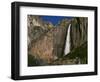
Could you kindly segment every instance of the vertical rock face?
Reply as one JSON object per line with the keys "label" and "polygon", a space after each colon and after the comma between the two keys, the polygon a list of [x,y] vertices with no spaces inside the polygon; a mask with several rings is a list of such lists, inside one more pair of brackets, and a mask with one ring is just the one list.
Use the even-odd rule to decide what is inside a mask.
{"label": "vertical rock face", "polygon": [[71,34],[70,32],[71,40],[71,49],[72,51],[75,47],[76,48],[81,45],[85,42],[87,42],[87,31],[88,27],[87,29],[88,25],[87,22],[88,24],[88,18],[83,17],[85,18],[79,17],[81,18],[74,18],[71,22]]}
{"label": "vertical rock face", "polygon": [[54,53],[58,58],[63,56],[63,51],[64,53],[63,49],[64,50],[65,41],[67,28],[61,27],[57,27],[53,29],[55,30],[51,31],[53,32],[53,41]]}
{"label": "vertical rock face", "polygon": [[[84,17],[76,17],[69,20],[65,19],[64,19],[60,21],[59,21],[58,25],[54,26],[51,22],[46,22],[42,20],[40,16],[36,16],[28,15],[27,19],[28,23],[27,22],[28,28],[28,54],[30,54],[35,58],[37,66],[38,65],[43,65],[54,64],[54,63],[59,64],[59,60],[59,58],[65,57],[63,56],[68,54],[64,54],[64,50],[66,47],[65,43],[67,38],[68,38],[67,33],[68,35],[68,29],[69,25],[71,25],[70,28],[69,36],[70,36],[68,41],[70,42],[70,49],[68,53],[72,52],[74,50],[78,47],[79,47],[86,42],[87,42],[87,33],[88,19]],[[64,61],[62,62],[60,62],[61,64],[65,63],[63,64],[67,64],[70,61],[68,60],[67,59],[67,63]],[[57,60],[58,58],[58,62],[56,63],[55,60]],[[71,61],[75,63],[74,61],[70,60]]]}
{"label": "vertical rock face", "polygon": [[[28,23],[27,21],[28,31],[28,47],[31,47],[31,42],[36,39],[43,33],[43,29],[41,28],[40,27],[40,26],[43,27],[41,19],[40,20],[39,16],[36,16],[28,15],[27,19]],[[39,32],[39,33],[38,34],[38,32]]]}
{"label": "vertical rock face", "polygon": [[28,46],[29,50],[31,47],[33,42],[35,41],[42,35],[49,31],[49,29],[53,28],[52,27],[52,24],[50,23],[46,23],[39,17],[41,16],[38,16],[28,15],[27,19],[28,23],[27,21],[28,31]]}

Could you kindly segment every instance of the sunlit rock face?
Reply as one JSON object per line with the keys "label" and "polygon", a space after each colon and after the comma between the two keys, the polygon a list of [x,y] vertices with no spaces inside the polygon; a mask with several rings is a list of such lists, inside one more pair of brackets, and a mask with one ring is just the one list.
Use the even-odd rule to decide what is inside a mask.
{"label": "sunlit rock face", "polygon": [[28,44],[28,48],[31,48],[32,44],[31,46],[32,42],[33,42],[37,39],[43,34],[48,31],[47,27],[46,29],[44,23],[40,17],[41,16],[38,16],[28,15],[27,19],[28,23],[27,21],[28,33],[28,40],[27,38],[28,42],[27,40]]}
{"label": "sunlit rock face", "polygon": [[28,15],[27,20],[28,34],[28,42],[27,40],[29,48],[31,48],[31,46],[32,42],[33,42],[37,39],[42,35],[43,35],[50,30],[53,26],[53,24],[49,22],[45,22],[40,18],[42,17],[38,16]]}
{"label": "sunlit rock face", "polygon": [[42,63],[46,62],[44,63],[50,63],[53,59],[54,56],[53,51],[53,34],[50,32],[49,32],[47,33],[43,36],[40,37],[37,41],[32,44],[32,49],[31,47],[30,53],[34,56],[36,56],[34,57],[40,60],[44,60],[40,62]]}
{"label": "sunlit rock face", "polygon": [[52,62],[59,57],[60,57],[64,54],[61,53],[63,53],[64,45],[66,30],[66,28],[58,27],[56,28],[54,28],[52,29],[43,36],[40,37],[37,41],[32,44],[32,47],[30,53],[37,58],[44,60],[43,62],[47,63],[51,63]]}
{"label": "sunlit rock face", "polygon": [[[39,37],[39,36],[38,32],[42,30],[43,29],[39,27],[42,26],[43,26],[42,23],[41,18],[40,20],[39,16],[36,16],[28,15],[27,19],[28,33],[28,46],[31,46],[32,39],[33,40]],[[40,32],[40,34],[41,34],[41,33]]]}

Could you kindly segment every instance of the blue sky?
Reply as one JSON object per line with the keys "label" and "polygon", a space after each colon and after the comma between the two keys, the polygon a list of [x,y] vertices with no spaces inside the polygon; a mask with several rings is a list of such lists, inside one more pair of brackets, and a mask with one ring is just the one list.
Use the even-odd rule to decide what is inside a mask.
{"label": "blue sky", "polygon": [[59,16],[41,16],[41,18],[45,21],[49,21],[54,25],[58,24],[59,21],[65,18],[69,19],[73,17],[71,17]]}

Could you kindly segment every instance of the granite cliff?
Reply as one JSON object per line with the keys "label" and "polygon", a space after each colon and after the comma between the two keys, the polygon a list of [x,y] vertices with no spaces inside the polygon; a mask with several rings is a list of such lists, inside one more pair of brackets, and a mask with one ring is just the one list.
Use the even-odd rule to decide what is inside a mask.
{"label": "granite cliff", "polygon": [[[44,65],[57,65],[68,64],[72,64],[87,63],[87,35],[88,19],[85,17],[74,17],[70,19],[64,19],[60,21],[59,22],[57,25],[53,25],[51,22],[43,21],[41,18],[41,16],[38,16],[28,15],[28,33],[28,66],[32,66],[37,65],[37,66]],[[70,41],[70,52],[67,54],[64,53],[65,46],[68,33],[68,30],[70,24],[70,29],[69,34],[70,38],[69,43]],[[83,53],[85,54],[82,54],[82,50],[81,50],[82,48],[84,52]],[[73,55],[74,53],[74,57]]]}

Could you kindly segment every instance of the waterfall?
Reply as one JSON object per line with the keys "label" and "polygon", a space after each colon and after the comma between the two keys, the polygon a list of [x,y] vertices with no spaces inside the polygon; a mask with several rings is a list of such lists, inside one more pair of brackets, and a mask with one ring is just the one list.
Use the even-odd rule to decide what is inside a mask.
{"label": "waterfall", "polygon": [[65,47],[64,54],[67,55],[70,51],[70,30],[71,24],[69,24],[67,33],[66,38]]}

